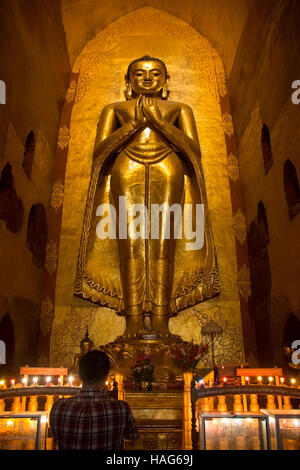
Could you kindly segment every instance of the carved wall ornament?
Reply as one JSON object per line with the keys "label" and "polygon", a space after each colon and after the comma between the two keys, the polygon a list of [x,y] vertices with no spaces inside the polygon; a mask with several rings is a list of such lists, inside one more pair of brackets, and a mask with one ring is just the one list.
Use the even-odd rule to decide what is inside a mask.
{"label": "carved wall ornament", "polygon": [[223,65],[218,55],[206,38],[202,36],[187,24],[183,22],[179,24],[171,15],[162,12],[158,15],[151,7],[144,7],[128,14],[111,23],[96,35],[87,48],[85,48],[79,56],[74,67],[74,72],[80,72],[76,95],[76,102],[81,100],[85,93],[90,79],[95,76],[98,68],[100,73],[101,64],[107,60],[111,60],[110,51],[114,49],[121,42],[123,37],[144,29],[150,28],[155,32],[179,39],[185,38],[185,49],[184,54],[190,68],[200,73],[203,84],[211,94],[218,96],[220,92],[218,90],[216,79],[216,74],[220,76],[220,87],[221,93],[226,93],[226,86]]}
{"label": "carved wall ornament", "polygon": [[239,175],[240,177],[239,170],[238,158],[231,153],[228,157],[227,155],[227,167],[229,178],[235,182],[239,180]]}
{"label": "carved wall ornament", "polygon": [[66,125],[62,125],[59,130],[58,143],[58,148],[60,148],[62,150],[68,147],[69,142],[70,138],[70,132]]}
{"label": "carved wall ornament", "polygon": [[57,209],[62,206],[64,195],[64,186],[61,180],[57,180],[53,185],[51,197],[50,202],[50,206],[55,209]]}
{"label": "carved wall ornament", "polygon": [[245,242],[246,238],[246,220],[245,216],[242,212],[240,208],[234,215],[233,224],[233,229],[236,237],[238,241],[242,244]]}
{"label": "carved wall ornament", "polygon": [[216,67],[216,74],[219,94],[223,99],[225,95],[226,97],[227,91],[226,79],[223,67]]}
{"label": "carved wall ornament", "polygon": [[245,264],[239,269],[238,279],[236,283],[239,287],[240,291],[240,295],[247,301],[251,295],[251,286],[250,275],[250,271],[249,267]]}
{"label": "carved wall ornament", "polygon": [[46,251],[45,268],[48,273],[53,274],[57,267],[58,255],[58,251],[56,243],[52,240],[50,240],[47,245],[46,247]]}
{"label": "carved wall ornament", "polygon": [[74,359],[74,354],[78,352],[79,345],[86,332],[86,328],[91,331],[96,317],[97,309],[87,309],[84,314],[72,308],[70,312],[66,317],[62,323],[56,324],[53,327],[51,347],[51,366],[59,366],[63,363],[65,367],[72,367]]}
{"label": "carved wall ornament", "polygon": [[47,296],[47,298],[42,301],[41,306],[40,327],[42,333],[45,337],[51,330],[54,317],[54,304],[51,300],[49,296]]}
{"label": "carved wall ornament", "polygon": [[[192,309],[193,314],[196,318],[199,326],[202,327],[212,320],[223,328],[223,332],[221,335],[217,335],[215,339],[215,361],[220,364],[225,363],[238,363],[243,361],[243,353],[242,332],[240,324],[236,322],[226,319],[229,317],[223,313],[221,306],[216,309],[201,311],[196,308]],[[206,354],[201,359],[201,366],[206,367],[211,367],[211,354]],[[201,338],[201,341],[206,342],[208,338]]]}
{"label": "carved wall ornament", "polygon": [[72,80],[67,91],[66,96],[66,101],[69,103],[73,102],[75,100],[76,94],[76,90],[77,86],[75,80]]}
{"label": "carved wall ornament", "polygon": [[224,131],[224,133],[230,137],[234,134],[234,129],[233,125],[232,118],[231,114],[230,114],[226,112],[226,113],[223,114],[222,119],[222,123]]}

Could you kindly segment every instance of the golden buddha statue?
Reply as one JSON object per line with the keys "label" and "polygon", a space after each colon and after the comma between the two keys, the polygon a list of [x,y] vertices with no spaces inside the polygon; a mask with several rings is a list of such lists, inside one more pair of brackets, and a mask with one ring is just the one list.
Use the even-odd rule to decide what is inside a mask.
{"label": "golden buddha statue", "polygon": [[94,344],[89,335],[88,331],[88,327],[87,326],[85,335],[83,339],[81,340],[80,345],[80,353],[75,354],[74,359],[73,366],[71,370],[71,372],[76,373],[78,372],[80,358],[89,352],[93,350]]}
{"label": "golden buddha statue", "polygon": [[[201,163],[201,155],[195,122],[192,109],[185,104],[168,100],[169,77],[166,66],[160,59],[145,56],[131,62],[125,75],[126,91],[126,101],[109,104],[102,109],[95,142],[90,186],[87,199],[76,279],[75,294],[101,305],[110,307],[126,317],[126,335],[135,336],[145,328],[144,318],[150,316],[151,328],[161,336],[168,335],[168,317],[175,315],[181,310],[217,295],[220,291],[214,246],[209,218],[205,186]],[[204,205],[203,243],[192,248],[186,243],[192,238],[185,233],[181,238],[176,235],[176,213],[171,213],[174,205],[181,209],[185,224],[191,223],[193,235],[197,229],[192,221],[200,204]],[[124,200],[127,210],[127,225],[134,223],[135,212],[131,212],[128,207],[144,207],[148,210],[140,219],[140,233],[144,231],[144,236],[130,236],[130,230],[120,225],[121,213],[124,209]],[[104,209],[99,210],[100,206],[108,211],[111,206],[115,207],[116,231],[107,230],[108,236],[99,235],[99,216],[107,215]],[[169,212],[162,210],[159,228],[155,228],[150,207],[169,208]],[[171,233],[166,237],[166,225],[171,220]]]}

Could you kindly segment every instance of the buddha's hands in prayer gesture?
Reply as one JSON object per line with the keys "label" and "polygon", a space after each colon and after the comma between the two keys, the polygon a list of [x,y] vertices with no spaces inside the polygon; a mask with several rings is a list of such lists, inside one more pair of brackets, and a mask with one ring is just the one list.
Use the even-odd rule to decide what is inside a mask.
{"label": "buddha's hands in prayer gesture", "polygon": [[156,127],[162,127],[164,122],[163,119],[162,114],[157,104],[157,100],[155,98],[151,98],[143,96],[142,99],[142,106],[143,112],[146,118],[148,123],[151,124]]}
{"label": "buddha's hands in prayer gesture", "polygon": [[134,118],[132,121],[133,125],[135,128],[139,128],[146,127],[147,123],[146,117],[145,116],[143,112],[142,103],[142,95],[140,95],[137,100],[135,105],[134,114]]}

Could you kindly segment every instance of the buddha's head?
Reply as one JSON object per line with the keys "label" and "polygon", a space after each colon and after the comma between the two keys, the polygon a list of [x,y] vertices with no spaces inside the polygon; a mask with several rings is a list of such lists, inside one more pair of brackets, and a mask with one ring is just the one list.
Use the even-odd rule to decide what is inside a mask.
{"label": "buddha's head", "polygon": [[125,77],[126,89],[126,99],[130,100],[140,95],[159,97],[163,99],[167,99],[169,94],[168,89],[169,77],[166,66],[160,59],[151,57],[146,55],[138,59],[136,59],[129,64]]}

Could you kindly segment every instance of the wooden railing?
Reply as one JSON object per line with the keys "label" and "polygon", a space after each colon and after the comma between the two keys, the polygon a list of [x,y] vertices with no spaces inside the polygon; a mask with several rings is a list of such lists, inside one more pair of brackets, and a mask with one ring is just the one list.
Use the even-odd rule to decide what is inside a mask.
{"label": "wooden railing", "polygon": [[[266,396],[267,400],[266,405],[266,409],[273,410],[277,408],[276,403],[276,397],[283,397],[283,410],[292,410],[291,399],[300,400],[300,389],[293,387],[270,385],[251,385],[212,387],[206,388],[202,387],[198,389],[194,387],[195,383],[192,383],[191,394],[191,407],[192,411],[191,426],[192,449],[198,449],[198,441],[199,437],[197,427],[197,418],[198,412],[205,411],[215,411],[223,412],[230,411],[231,407],[233,412],[245,413],[248,411],[258,413],[260,408],[258,396]],[[280,410],[280,401],[278,405]]]}
{"label": "wooden railing", "polygon": [[[0,412],[7,411],[19,412],[24,411],[45,411],[50,412],[55,399],[61,398],[65,398],[76,395],[81,388],[73,386],[72,387],[64,386],[40,386],[36,387],[20,387],[5,389],[0,389]],[[46,399],[42,407],[38,400],[39,397],[45,397]],[[107,395],[115,397],[114,391],[107,390]],[[28,396],[30,400],[26,400]],[[11,404],[11,399],[13,400]]]}

